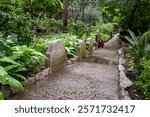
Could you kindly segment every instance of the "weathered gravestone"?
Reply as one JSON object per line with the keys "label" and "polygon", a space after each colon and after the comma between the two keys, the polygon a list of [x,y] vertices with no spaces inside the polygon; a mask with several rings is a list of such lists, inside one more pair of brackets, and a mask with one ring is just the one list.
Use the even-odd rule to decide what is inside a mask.
{"label": "weathered gravestone", "polygon": [[83,42],[79,42],[79,45],[77,47],[77,53],[78,59],[79,61],[86,57],[86,46],[85,42],[81,41]]}
{"label": "weathered gravestone", "polygon": [[98,30],[97,29],[96,34],[95,40],[97,44],[97,47],[101,46],[99,45],[100,37],[100,31]]}
{"label": "weathered gravestone", "polygon": [[89,56],[91,56],[93,52],[94,43],[92,39],[87,39],[86,43],[88,48],[88,52]]}
{"label": "weathered gravestone", "polygon": [[46,55],[48,59],[46,62],[46,67],[50,67],[52,71],[54,71],[63,66],[66,62],[66,57],[67,59],[64,43],[61,41],[54,41],[50,43],[49,46],[48,51],[47,49]]}

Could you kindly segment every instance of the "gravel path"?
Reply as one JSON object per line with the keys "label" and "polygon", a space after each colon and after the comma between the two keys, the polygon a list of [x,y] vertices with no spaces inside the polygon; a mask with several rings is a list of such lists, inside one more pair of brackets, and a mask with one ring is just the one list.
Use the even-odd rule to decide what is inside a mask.
{"label": "gravel path", "polygon": [[119,43],[118,38],[117,36],[113,36],[115,37],[104,45],[106,47],[95,50],[94,51],[93,57],[88,58],[86,59],[82,62],[77,62],[73,64],[69,65],[68,65],[63,69],[53,74],[48,78],[40,81],[33,85],[27,88],[25,93],[15,95],[9,98],[12,99],[39,99],[43,100],[45,99],[52,100],[50,99],[59,100],[68,100],[66,99],[73,100],[103,100],[117,100],[118,98],[118,62],[117,51],[119,47]]}

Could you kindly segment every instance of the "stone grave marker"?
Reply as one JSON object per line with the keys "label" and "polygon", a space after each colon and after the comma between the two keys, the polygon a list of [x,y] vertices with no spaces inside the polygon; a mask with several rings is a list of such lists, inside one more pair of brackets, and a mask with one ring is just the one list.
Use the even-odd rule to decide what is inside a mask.
{"label": "stone grave marker", "polygon": [[57,41],[59,40],[55,41],[54,41],[49,44],[49,47],[46,53],[46,55],[48,59],[46,62],[46,67],[50,67],[52,71],[54,71],[59,68],[63,66],[65,64],[66,64],[67,57],[65,47],[63,42],[61,41]]}
{"label": "stone grave marker", "polygon": [[92,39],[87,39],[86,43],[88,48],[87,47],[88,51],[88,55],[91,56],[93,52],[94,43]]}
{"label": "stone grave marker", "polygon": [[79,61],[84,58],[86,57],[86,46],[85,42],[81,41],[83,42],[79,42],[79,45],[77,47],[77,51],[78,59]]}

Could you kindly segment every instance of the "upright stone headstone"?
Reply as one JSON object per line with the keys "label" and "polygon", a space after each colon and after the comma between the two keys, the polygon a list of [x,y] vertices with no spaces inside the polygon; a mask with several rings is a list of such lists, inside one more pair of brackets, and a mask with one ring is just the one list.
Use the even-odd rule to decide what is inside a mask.
{"label": "upright stone headstone", "polygon": [[47,49],[46,55],[48,59],[46,62],[46,67],[50,67],[52,71],[54,71],[59,68],[65,64],[66,64],[66,59],[67,59],[65,47],[63,42],[61,41],[54,41],[50,43],[49,46],[48,51]]}
{"label": "upright stone headstone", "polygon": [[85,42],[80,42],[78,46],[77,45],[77,50],[78,60],[80,60],[86,57],[86,46]]}
{"label": "upright stone headstone", "polygon": [[100,39],[100,31],[98,29],[96,32],[96,41],[97,43]]}
{"label": "upright stone headstone", "polygon": [[92,39],[87,39],[86,43],[88,48],[88,54],[91,56],[93,52],[94,43]]}

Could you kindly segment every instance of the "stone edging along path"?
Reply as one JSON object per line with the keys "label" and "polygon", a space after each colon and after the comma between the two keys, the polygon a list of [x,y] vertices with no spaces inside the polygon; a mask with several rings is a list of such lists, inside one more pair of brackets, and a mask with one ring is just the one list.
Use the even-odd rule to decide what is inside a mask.
{"label": "stone edging along path", "polygon": [[118,57],[119,65],[118,63],[119,75],[119,98],[122,100],[131,100],[131,98],[129,96],[128,91],[126,91],[127,88],[133,85],[133,82],[130,81],[129,78],[127,78],[125,71],[126,70],[125,67],[125,61],[124,48],[120,48],[118,51]]}
{"label": "stone edging along path", "polygon": [[[114,38],[106,43],[105,48],[96,49],[94,51],[90,49],[93,49],[92,42],[88,41],[89,48],[89,52],[87,52],[85,45],[83,42],[80,43],[78,48],[77,49],[78,56],[79,56],[76,62],[72,64],[66,65],[63,68],[64,61],[66,57],[64,49],[61,49],[61,47],[64,48],[64,47],[63,43],[59,41],[55,42],[53,42],[54,45],[57,45],[57,47],[52,45],[52,43],[50,44],[52,46],[48,49],[47,53],[47,57],[50,59],[46,63],[48,67],[48,68],[37,74],[35,77],[31,78],[33,83],[29,82],[27,85],[27,88],[25,93],[18,94],[10,97],[9,99],[101,99],[131,99],[129,98],[125,98],[124,91],[124,81],[126,81],[124,76],[120,75],[125,70],[121,70],[120,68],[124,68],[120,65],[121,61],[118,57],[118,51],[120,56],[121,55],[120,51],[117,50],[120,48],[118,38],[117,36],[114,36]],[[58,67],[59,67],[60,64],[60,69],[55,70],[55,64],[57,68]],[[85,53],[89,53],[88,57]],[[54,54],[58,51],[59,54]],[[53,59],[58,60],[54,62]],[[93,54],[90,53],[93,51]],[[119,75],[119,80],[118,77],[118,73]],[[54,48],[56,47],[57,49]],[[52,63],[50,62],[53,61]],[[119,62],[119,66],[118,65]],[[119,67],[119,71],[118,70]]]}

